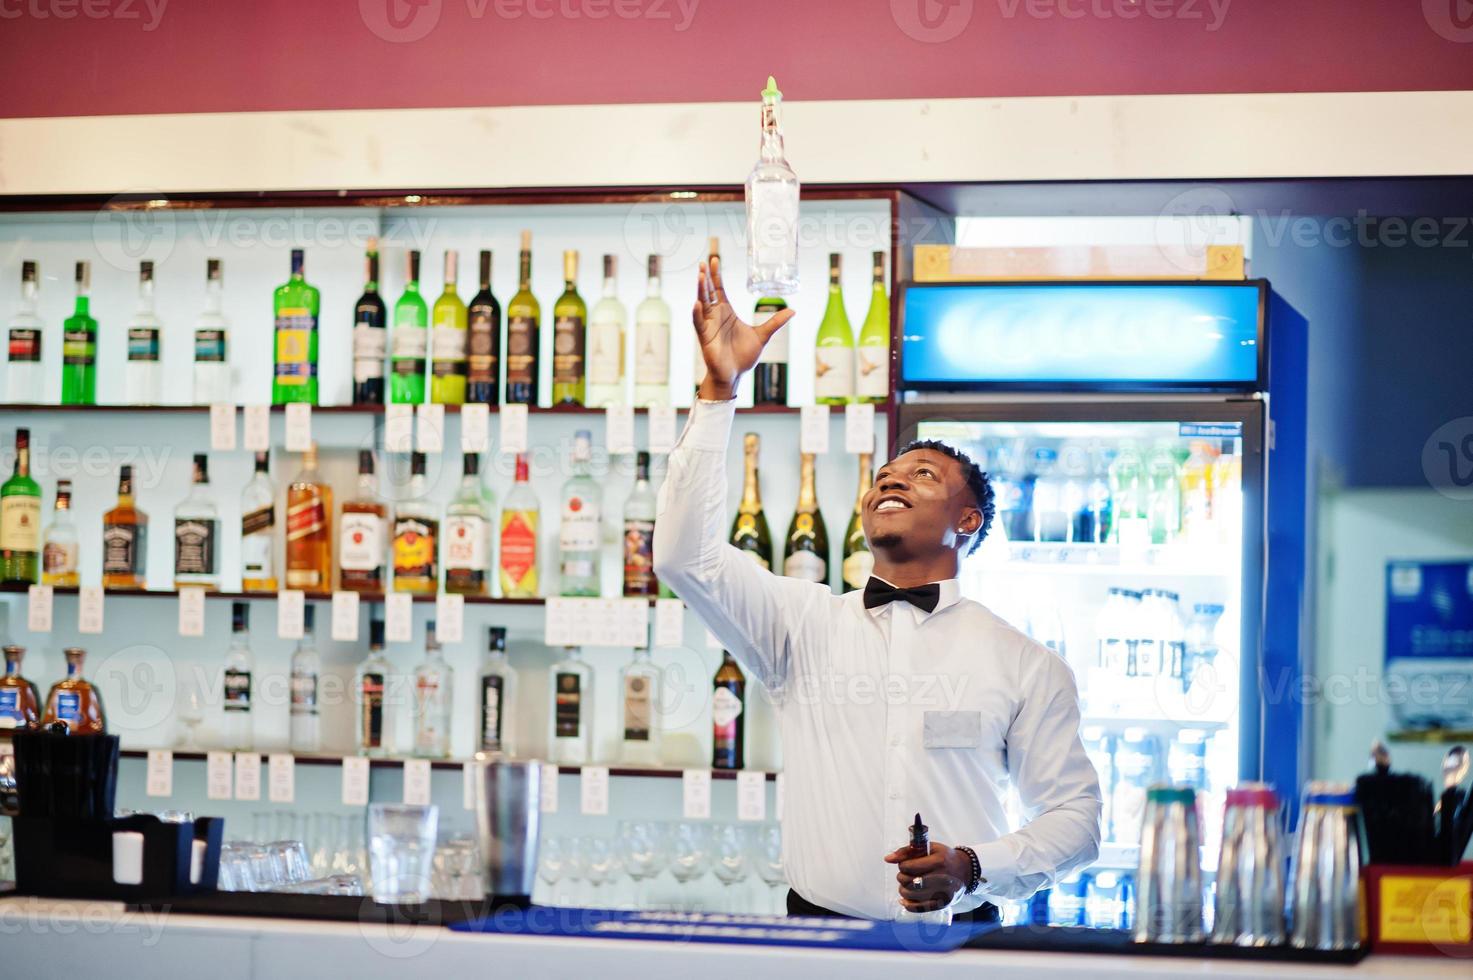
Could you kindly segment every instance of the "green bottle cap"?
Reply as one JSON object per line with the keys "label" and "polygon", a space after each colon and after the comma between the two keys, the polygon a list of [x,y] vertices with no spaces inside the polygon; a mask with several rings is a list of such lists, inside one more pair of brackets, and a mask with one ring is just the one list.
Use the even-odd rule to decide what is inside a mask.
{"label": "green bottle cap", "polygon": [[774,76],[769,76],[766,87],[761,94],[765,101],[778,101],[783,97],[777,87]]}
{"label": "green bottle cap", "polygon": [[1187,806],[1195,806],[1195,793],[1192,787],[1182,786],[1159,785],[1148,788],[1148,802],[1159,804],[1181,804]]}

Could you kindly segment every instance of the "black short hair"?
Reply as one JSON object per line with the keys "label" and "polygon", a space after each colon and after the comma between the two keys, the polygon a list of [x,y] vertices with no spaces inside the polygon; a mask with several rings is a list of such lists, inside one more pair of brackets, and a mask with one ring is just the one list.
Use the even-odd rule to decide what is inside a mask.
{"label": "black short hair", "polygon": [[961,466],[966,483],[973,493],[975,504],[981,514],[981,524],[966,554],[973,554],[990,531],[995,515],[995,495],[987,474],[981,470],[967,454],[946,443],[935,440],[914,440],[904,446],[895,454],[896,458],[909,452],[919,450],[933,450],[953,459]]}

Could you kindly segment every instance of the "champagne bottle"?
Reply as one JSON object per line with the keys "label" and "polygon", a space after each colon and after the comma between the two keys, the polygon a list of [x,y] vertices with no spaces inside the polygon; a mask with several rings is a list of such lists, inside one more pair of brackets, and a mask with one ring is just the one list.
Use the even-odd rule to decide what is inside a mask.
{"label": "champagne bottle", "polygon": [[771,569],[773,562],[773,548],[770,533],[761,501],[758,472],[759,436],[754,433],[746,433],[744,440],[744,483],[742,499],[735,519],[730,537],[730,543],[747,554],[764,568]]}
{"label": "champagne bottle", "polygon": [[850,401],[854,394],[854,336],[845,310],[840,284],[841,256],[833,252],[830,256],[830,278],[828,302],[817,336],[815,360],[815,399],[817,404],[842,405]]}
{"label": "champagne bottle", "polygon": [[303,402],[315,405],[318,399],[318,318],[320,306],[320,293],[317,288],[306,283],[304,277],[304,249],[293,249],[291,255],[291,274],[288,282],[277,288],[273,297],[275,340],[275,359],[273,393],[273,403]]}
{"label": "champagne bottle", "polygon": [[[787,402],[787,375],[789,356],[789,330],[786,324],[772,336],[764,347],[753,373],[754,383],[754,404],[786,406]],[[754,326],[761,325],[777,313],[788,308],[783,297],[762,297],[756,304],[753,321]]]}
{"label": "champagne bottle", "polygon": [[713,727],[713,745],[712,768],[720,770],[738,770],[744,768],[745,676],[729,652],[723,651],[723,660],[713,679],[712,717]]}
{"label": "champagne bottle", "polygon": [[617,260],[615,255],[603,255],[604,286],[601,299],[591,312],[587,332],[587,405],[598,408],[628,403],[625,391],[625,358],[627,311],[617,296]]}
{"label": "champagne bottle", "polygon": [[482,250],[479,257],[480,289],[470,303],[468,311],[468,330],[467,387],[465,399],[468,403],[496,404],[499,400],[499,378],[501,307],[491,290],[492,251]]}
{"label": "champagne bottle", "polygon": [[858,489],[853,512],[845,533],[842,564],[843,591],[847,592],[864,587],[872,572],[873,558],[862,525],[862,509],[864,497],[872,485],[872,456],[868,453],[859,455],[859,470]]}
{"label": "champagne bottle", "polygon": [[786,576],[824,583],[828,582],[829,543],[825,524],[818,506],[815,487],[814,454],[804,452],[801,456],[800,490],[795,512],[787,534],[785,559],[783,572]]}
{"label": "champagne bottle", "polygon": [[554,308],[553,404],[583,405],[585,401],[586,377],[586,364],[585,360],[587,308],[576,287],[578,256],[576,251],[568,250],[563,254],[565,290],[556,302]]}
{"label": "champagne bottle", "polygon": [[538,403],[539,379],[540,306],[531,290],[531,231],[522,231],[521,236],[519,287],[507,307],[506,384],[506,402],[525,404],[534,406]]}
{"label": "champagne bottle", "polygon": [[384,362],[387,349],[386,306],[379,292],[379,259],[377,239],[370,239],[366,255],[365,288],[355,307],[353,334],[353,404],[384,404]]}
{"label": "champagne bottle", "polygon": [[428,345],[427,338],[428,308],[419,290],[420,252],[412,249],[407,255],[407,280],[404,292],[395,305],[391,355],[392,373],[390,384],[390,398],[393,403],[419,404],[425,400],[425,363]]}
{"label": "champagne bottle", "polygon": [[457,294],[458,253],[453,250],[446,250],[444,260],[444,284],[442,293],[433,306],[431,340],[432,349],[431,384],[431,402],[457,405],[465,403],[467,372],[467,307]]}
{"label": "champagne bottle", "polygon": [[888,398],[890,375],[890,306],[885,287],[885,252],[876,250],[873,254],[873,275],[871,303],[858,337],[856,369],[856,397],[859,402],[883,402]]}

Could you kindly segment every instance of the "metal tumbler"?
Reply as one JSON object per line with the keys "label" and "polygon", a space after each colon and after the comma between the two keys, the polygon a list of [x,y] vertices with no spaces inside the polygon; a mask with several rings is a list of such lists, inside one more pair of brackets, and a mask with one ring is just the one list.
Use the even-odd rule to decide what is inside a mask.
{"label": "metal tumbler", "polygon": [[1136,907],[1133,937],[1136,942],[1193,943],[1203,941],[1202,893],[1200,835],[1194,790],[1190,787],[1156,786],[1148,790],[1140,843],[1140,861],[1136,885]]}
{"label": "metal tumbler", "polygon": [[1290,937],[1293,947],[1323,950],[1343,950],[1357,947],[1361,944],[1360,875],[1363,860],[1361,815],[1350,784],[1315,781],[1307,785],[1290,871]]}
{"label": "metal tumbler", "polygon": [[1248,783],[1227,790],[1211,937],[1213,943],[1246,946],[1281,945],[1285,939],[1284,898],[1284,857],[1280,822],[1280,803],[1272,787],[1262,783]]}
{"label": "metal tumbler", "polygon": [[536,878],[540,814],[541,762],[509,762],[498,754],[477,753],[474,763],[479,769],[476,785],[476,813],[479,847],[484,867],[487,894],[499,903],[528,904]]}

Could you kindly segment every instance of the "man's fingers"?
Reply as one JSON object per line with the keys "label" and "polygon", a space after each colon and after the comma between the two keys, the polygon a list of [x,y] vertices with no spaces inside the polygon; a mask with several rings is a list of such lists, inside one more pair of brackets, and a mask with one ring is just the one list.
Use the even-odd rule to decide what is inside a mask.
{"label": "man's fingers", "polygon": [[696,334],[699,340],[702,333],[702,328],[705,320],[704,311],[704,306],[699,299],[693,304],[692,319]]}
{"label": "man's fingers", "polygon": [[721,271],[721,259],[717,256],[712,256],[710,260],[711,279],[713,284],[713,302],[727,303]]}
{"label": "man's fingers", "polygon": [[885,856],[883,860],[887,863],[898,863],[903,860],[909,852],[909,847],[903,847],[891,852]]}
{"label": "man's fingers", "polygon": [[775,314],[763,323],[755,326],[764,344],[774,336],[776,332],[796,315],[793,309],[785,309]]}
{"label": "man's fingers", "polygon": [[899,870],[902,875],[913,876],[928,874],[944,868],[944,860],[935,854],[922,857],[902,860],[899,865]]}

